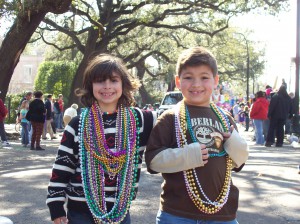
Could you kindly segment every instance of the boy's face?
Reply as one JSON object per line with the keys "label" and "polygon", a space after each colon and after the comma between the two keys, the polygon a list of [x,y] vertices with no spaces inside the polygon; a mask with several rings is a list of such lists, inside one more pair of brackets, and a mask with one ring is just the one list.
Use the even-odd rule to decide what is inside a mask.
{"label": "boy's face", "polygon": [[217,87],[219,78],[217,74],[214,78],[212,71],[210,67],[206,65],[201,65],[197,66],[189,66],[183,69],[180,76],[176,76],[176,85],[181,91],[184,97],[185,102],[190,105],[198,106],[202,106],[209,107],[211,97],[213,90]]}

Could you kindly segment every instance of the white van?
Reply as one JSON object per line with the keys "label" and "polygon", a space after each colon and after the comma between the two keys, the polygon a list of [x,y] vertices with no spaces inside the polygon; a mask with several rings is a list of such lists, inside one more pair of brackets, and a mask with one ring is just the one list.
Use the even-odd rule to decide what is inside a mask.
{"label": "white van", "polygon": [[163,98],[159,107],[158,112],[158,116],[160,115],[166,110],[173,108],[177,103],[183,99],[182,93],[179,91],[170,91],[172,92],[167,92]]}

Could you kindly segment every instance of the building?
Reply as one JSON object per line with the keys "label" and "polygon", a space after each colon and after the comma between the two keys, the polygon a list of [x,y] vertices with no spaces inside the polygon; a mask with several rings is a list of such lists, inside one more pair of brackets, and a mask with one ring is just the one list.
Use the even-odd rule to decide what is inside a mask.
{"label": "building", "polygon": [[[12,76],[9,86],[7,94],[15,94],[22,93],[25,91],[33,91],[34,87],[34,80],[37,74],[38,68],[41,62],[45,61],[44,60],[43,52],[39,51],[37,51],[29,54],[24,52],[21,54],[19,62],[16,67]],[[0,47],[4,38],[0,36]]]}
{"label": "building", "polygon": [[40,63],[44,61],[44,58],[42,53],[37,52],[37,53],[30,55],[25,54],[23,53],[20,58],[19,62],[16,67],[12,76],[8,90],[8,94],[16,94],[21,93],[25,91],[33,91],[34,87],[34,80],[37,74]]}

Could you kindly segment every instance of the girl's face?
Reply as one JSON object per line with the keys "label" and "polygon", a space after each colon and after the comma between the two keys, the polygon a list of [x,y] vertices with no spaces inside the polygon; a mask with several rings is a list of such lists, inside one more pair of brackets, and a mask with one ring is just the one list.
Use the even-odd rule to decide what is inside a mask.
{"label": "girl's face", "polygon": [[214,89],[217,87],[219,78],[217,74],[214,78],[212,71],[210,67],[206,65],[201,65],[197,66],[189,66],[182,70],[180,77],[176,75],[176,86],[181,90],[184,97],[185,102],[189,105],[209,107],[211,97]]}
{"label": "girl's face", "polygon": [[94,82],[93,85],[93,93],[94,97],[97,101],[100,107],[103,112],[113,112],[116,110],[119,98],[122,96],[122,82],[121,78],[117,73],[113,72],[113,74],[111,78],[100,82]]}

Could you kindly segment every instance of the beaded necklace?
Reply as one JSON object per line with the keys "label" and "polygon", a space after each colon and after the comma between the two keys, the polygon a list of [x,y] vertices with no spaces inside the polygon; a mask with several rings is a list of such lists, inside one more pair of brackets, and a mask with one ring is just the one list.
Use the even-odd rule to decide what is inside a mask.
{"label": "beaded necklace", "polygon": [[[218,196],[214,201],[210,200],[203,190],[197,175],[195,169],[191,169],[183,172],[186,188],[189,196],[193,202],[196,207],[202,212],[208,214],[214,214],[221,210],[221,209],[227,202],[230,190],[231,176],[231,170],[232,160],[227,154],[222,151],[222,152],[209,157],[219,156],[226,156],[226,171],[224,183],[222,188]],[[178,147],[182,147],[187,144],[187,138],[186,136],[188,130],[192,137],[193,142],[197,141],[191,129],[190,117],[188,111],[188,109],[185,105],[183,100],[175,109],[175,122],[177,143]],[[211,103],[210,106],[219,119],[225,132],[228,131],[230,127],[230,123],[229,120],[222,110],[215,105],[216,104]]]}
{"label": "beaded necklace", "polygon": [[[114,149],[109,148],[106,142],[104,130],[103,114],[98,104],[94,103],[90,108],[86,108],[82,113],[80,117],[79,132],[80,162],[81,162],[82,180],[85,197],[89,208],[92,213],[96,223],[120,223],[125,217],[127,213],[134,195],[134,187],[137,175],[139,139],[139,131],[137,114],[134,109],[126,108],[121,105],[117,111],[115,141],[115,145]],[[109,179],[116,179],[116,187],[115,202],[113,207],[108,213],[105,198],[105,174],[109,175]]]}

